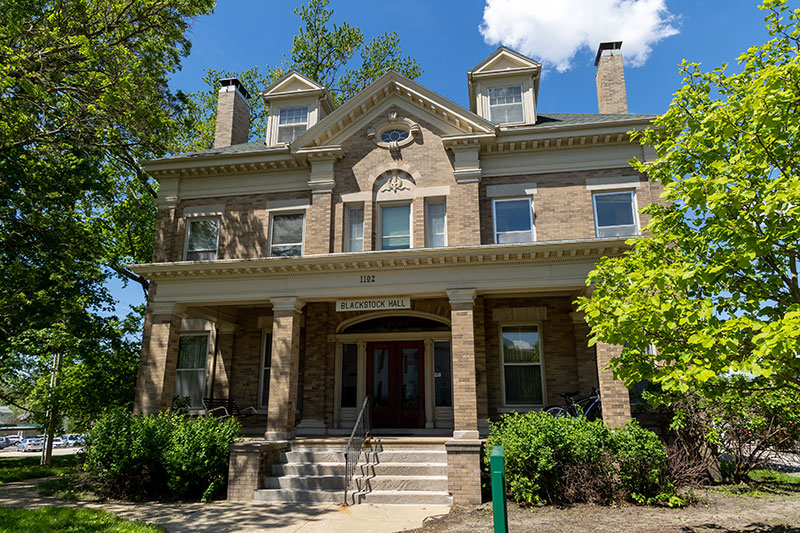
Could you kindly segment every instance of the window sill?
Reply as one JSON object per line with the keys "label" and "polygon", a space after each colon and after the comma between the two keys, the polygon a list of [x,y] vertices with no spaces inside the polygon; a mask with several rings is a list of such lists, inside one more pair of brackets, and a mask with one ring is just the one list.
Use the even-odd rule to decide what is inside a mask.
{"label": "window sill", "polygon": [[503,414],[507,414],[516,412],[521,413],[525,413],[533,411],[540,411],[544,409],[544,405],[521,405],[519,406],[506,406],[497,408],[497,413]]}

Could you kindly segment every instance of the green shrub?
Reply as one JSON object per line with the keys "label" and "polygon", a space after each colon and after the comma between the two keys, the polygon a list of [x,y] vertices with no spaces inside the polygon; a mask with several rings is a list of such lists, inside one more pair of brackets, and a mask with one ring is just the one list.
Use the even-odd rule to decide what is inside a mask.
{"label": "green shrub", "polygon": [[131,498],[207,498],[225,485],[229,453],[228,448],[241,428],[235,419],[221,421],[211,418],[190,419],[177,412],[163,412],[154,416],[137,416],[123,410],[112,410],[98,420],[91,432],[86,445],[85,469],[99,481],[103,493],[113,496]]}
{"label": "green shrub", "polygon": [[666,476],[666,453],[663,445],[654,434],[632,422],[625,428],[612,433],[601,421],[589,421],[584,418],[555,418],[543,412],[532,412],[525,414],[515,413],[503,416],[500,423],[492,423],[484,458],[488,464],[492,446],[504,445],[507,489],[514,501],[527,504],[552,503],[560,504],[586,502],[608,504],[625,498],[645,504],[668,500],[674,491]]}

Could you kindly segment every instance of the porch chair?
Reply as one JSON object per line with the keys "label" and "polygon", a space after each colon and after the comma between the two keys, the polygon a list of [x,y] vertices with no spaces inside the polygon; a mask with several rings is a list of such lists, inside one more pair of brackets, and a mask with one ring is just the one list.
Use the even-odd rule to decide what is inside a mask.
{"label": "porch chair", "polygon": [[239,409],[234,400],[229,398],[228,399],[216,398],[203,398],[202,403],[207,415],[213,416],[222,419],[226,419],[231,417],[235,417],[239,419],[243,419],[257,414],[257,409],[253,406],[249,406],[243,409]]}

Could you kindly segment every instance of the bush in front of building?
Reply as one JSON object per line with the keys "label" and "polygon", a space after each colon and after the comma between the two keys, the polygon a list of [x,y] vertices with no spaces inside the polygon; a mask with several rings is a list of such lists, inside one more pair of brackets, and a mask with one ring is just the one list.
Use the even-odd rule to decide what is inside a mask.
{"label": "bush in front of building", "polygon": [[234,419],[220,420],[212,418],[191,419],[178,412],[165,412],[149,416],[139,416],[122,409],[108,411],[95,425],[86,442],[85,470],[98,481],[100,492],[108,496],[135,499],[183,498],[208,500],[226,485],[229,458],[229,446],[240,432],[240,424]]}
{"label": "bush in front of building", "polygon": [[557,418],[543,412],[532,412],[524,414],[514,413],[503,416],[500,422],[492,424],[485,451],[485,461],[488,462],[492,446],[504,445],[507,488],[509,496],[520,504],[554,504],[587,503],[609,504],[626,500],[638,503],[665,503],[669,505],[680,504],[668,474],[666,450],[656,435],[632,422],[620,430],[612,431],[600,421],[589,421],[584,418]]}

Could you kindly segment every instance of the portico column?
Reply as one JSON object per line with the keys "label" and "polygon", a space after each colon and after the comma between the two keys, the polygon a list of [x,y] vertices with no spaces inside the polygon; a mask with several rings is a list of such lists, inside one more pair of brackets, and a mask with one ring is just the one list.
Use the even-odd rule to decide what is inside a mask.
{"label": "portico column", "polygon": [[141,355],[137,378],[136,396],[134,403],[134,413],[147,415],[171,408],[174,387],[181,323],[186,307],[175,302],[150,302],[148,306],[144,323]]}
{"label": "portico column", "polygon": [[611,359],[621,354],[622,346],[598,342],[596,346],[596,356],[599,387],[602,400],[602,409],[603,421],[611,428],[621,428],[631,419],[630,408],[629,392],[624,382],[614,378],[612,370],[606,368]]}
{"label": "portico column", "polygon": [[295,297],[272,298],[273,311],[272,358],[271,365],[266,440],[287,440],[294,437],[299,358],[300,324],[300,315],[303,303]]}
{"label": "portico column", "polygon": [[454,505],[472,505],[481,503],[480,456],[481,444],[478,431],[476,367],[473,308],[476,291],[471,289],[448,289],[447,293],[450,300],[451,313],[453,395],[454,429],[453,438],[445,444],[448,464],[448,490],[452,496]]}
{"label": "portico column", "polygon": [[573,323],[573,330],[575,343],[577,382],[579,395],[583,396],[589,394],[593,387],[599,386],[597,370],[598,370],[597,362],[592,349],[588,346],[590,335],[590,329],[588,325],[585,321],[585,313],[576,311],[569,313]]}

